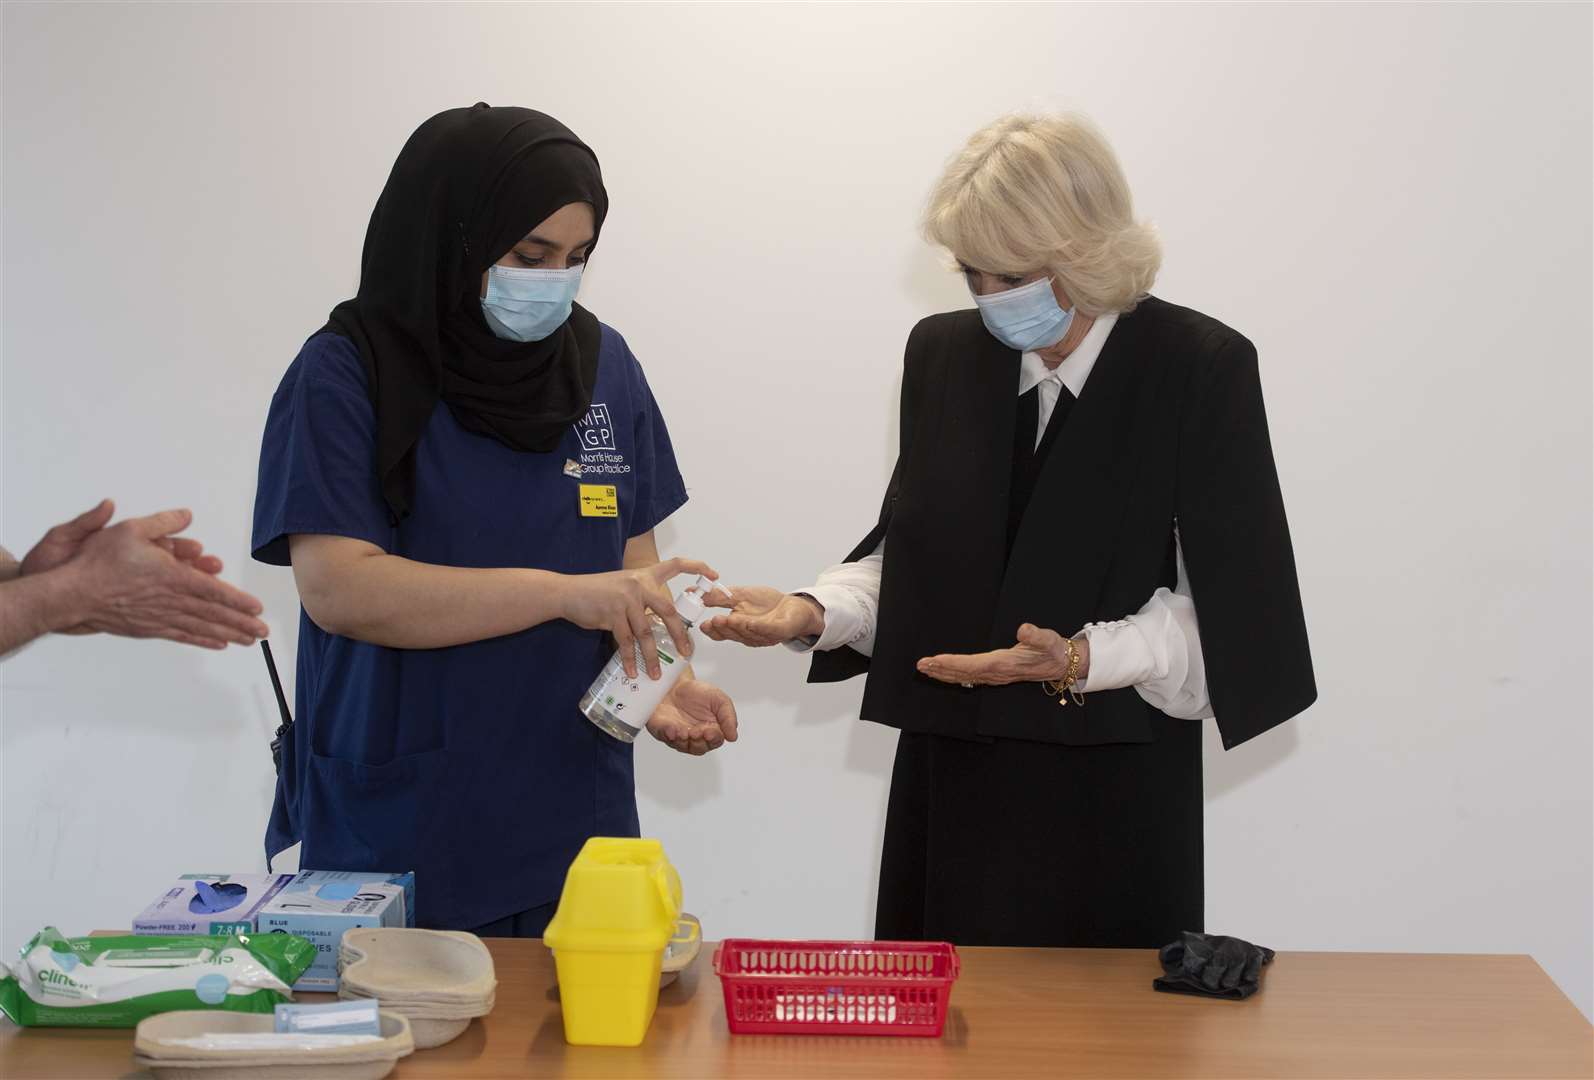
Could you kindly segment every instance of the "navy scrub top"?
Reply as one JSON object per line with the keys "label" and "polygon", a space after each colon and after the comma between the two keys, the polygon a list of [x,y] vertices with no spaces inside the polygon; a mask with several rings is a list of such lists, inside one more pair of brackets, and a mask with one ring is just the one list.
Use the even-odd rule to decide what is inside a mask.
{"label": "navy scrub top", "polygon": [[[302,840],[300,865],[308,869],[416,871],[418,925],[465,930],[557,899],[569,864],[588,836],[638,836],[631,746],[601,732],[578,712],[578,702],[614,649],[608,635],[558,620],[490,640],[428,651],[388,648],[325,633],[301,609],[294,727],[288,737],[265,842],[269,857]],[[649,532],[687,500],[666,427],[638,362],[618,333],[604,325],[592,407],[552,453],[522,453],[460,427],[447,406],[439,402],[418,445],[415,512],[395,528],[380,493],[374,463],[374,416],[358,351],[349,339],[329,332],[308,340],[272,399],[262,444],[252,542],[257,560],[288,566],[290,533],[351,536],[415,561],[462,567],[527,567],[574,574],[618,571],[627,539]],[[581,516],[578,489],[583,482],[617,488],[618,517]],[[580,463],[582,477],[567,476],[568,462]]]}

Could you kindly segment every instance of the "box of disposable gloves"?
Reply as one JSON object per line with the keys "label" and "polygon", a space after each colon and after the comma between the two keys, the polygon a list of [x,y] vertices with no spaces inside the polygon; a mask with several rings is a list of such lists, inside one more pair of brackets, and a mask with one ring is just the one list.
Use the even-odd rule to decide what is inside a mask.
{"label": "box of disposable gloves", "polygon": [[341,939],[346,930],[358,927],[414,927],[414,872],[304,871],[296,874],[260,912],[258,920],[260,933],[285,933],[303,936],[315,944],[317,951],[314,963],[294,985],[294,990],[337,990],[339,983],[338,960]]}
{"label": "box of disposable gloves", "polygon": [[256,932],[258,912],[294,877],[290,874],[190,874],[184,876],[133,920],[133,933],[141,935],[246,934]]}

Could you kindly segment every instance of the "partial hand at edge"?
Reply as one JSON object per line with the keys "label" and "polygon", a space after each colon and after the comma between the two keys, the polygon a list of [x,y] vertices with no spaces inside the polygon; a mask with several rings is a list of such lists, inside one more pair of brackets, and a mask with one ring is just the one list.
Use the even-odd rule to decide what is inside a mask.
{"label": "partial hand at edge", "polygon": [[[76,540],[76,551],[55,569],[66,577],[75,600],[70,633],[102,632],[137,638],[161,638],[213,649],[225,648],[228,642],[247,645],[268,635],[268,628],[258,617],[263,607],[257,598],[215,577],[221,561],[203,555],[199,542],[173,536],[188,526],[193,517],[188,510],[171,510],[105,527],[103,521]],[[111,513],[109,501],[77,520]]]}
{"label": "partial hand at edge", "polygon": [[113,500],[104,499],[94,507],[70,521],[52,527],[29,551],[20,563],[20,575],[27,576],[47,572],[65,564],[78,554],[87,538],[105,527],[114,515],[115,507]]}
{"label": "partial hand at edge", "polygon": [[[89,537],[107,526],[115,513],[115,502],[105,498],[94,507],[70,521],[54,526],[37,542],[20,563],[20,574],[24,576],[40,574],[63,566],[78,554]],[[223,562],[215,556],[206,554],[200,541],[185,537],[163,536],[155,539],[155,543],[164,548],[180,560],[203,572],[215,575],[223,570]]]}

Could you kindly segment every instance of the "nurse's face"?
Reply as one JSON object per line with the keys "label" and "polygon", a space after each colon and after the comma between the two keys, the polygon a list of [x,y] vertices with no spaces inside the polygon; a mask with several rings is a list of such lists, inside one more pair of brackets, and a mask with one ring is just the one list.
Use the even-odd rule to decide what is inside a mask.
{"label": "nurse's face", "polygon": [[[972,293],[977,296],[984,296],[1021,287],[1048,276],[1047,271],[1038,271],[1022,274],[1004,274],[984,271],[976,269],[960,259],[959,266]],[[1052,290],[1060,307],[1066,310],[1073,306],[1060,281],[1054,278],[1052,282]]]}
{"label": "nurse's face", "polygon": [[[585,203],[572,203],[562,207],[536,226],[495,264],[508,268],[563,269],[585,263],[588,249],[594,239],[595,217],[591,206]],[[487,275],[484,271],[481,279],[480,296],[486,296]]]}

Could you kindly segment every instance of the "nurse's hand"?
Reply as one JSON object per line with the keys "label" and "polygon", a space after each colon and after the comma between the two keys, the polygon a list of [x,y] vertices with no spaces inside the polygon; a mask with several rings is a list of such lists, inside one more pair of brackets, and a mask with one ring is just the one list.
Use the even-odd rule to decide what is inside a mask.
{"label": "nurse's hand", "polygon": [[737,586],[733,588],[718,587],[704,598],[708,606],[729,609],[730,614],[717,616],[703,623],[701,629],[704,635],[715,641],[732,641],[753,647],[764,647],[782,644],[795,639],[823,634],[825,626],[823,607],[811,597],[783,593],[773,588],[761,586]]}
{"label": "nurse's hand", "polygon": [[718,687],[695,679],[682,679],[660,705],[648,722],[647,727],[653,736],[680,752],[701,756],[729,741],[734,743],[738,736],[738,725],[735,707],[728,695]]}
{"label": "nurse's hand", "polygon": [[665,624],[681,656],[690,658],[692,650],[685,624],[679,616],[666,586],[673,577],[683,574],[705,575],[717,580],[718,574],[704,562],[683,558],[674,558],[642,568],[595,574],[564,575],[559,615],[582,628],[606,630],[614,636],[627,676],[637,678],[636,652],[638,644],[650,678],[660,677],[657,649],[650,627],[649,611],[657,615]]}

